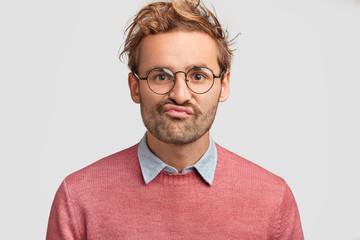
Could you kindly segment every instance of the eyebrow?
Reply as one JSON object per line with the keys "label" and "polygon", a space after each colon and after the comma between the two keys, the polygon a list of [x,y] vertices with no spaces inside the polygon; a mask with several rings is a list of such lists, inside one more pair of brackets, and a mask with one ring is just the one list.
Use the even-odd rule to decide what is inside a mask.
{"label": "eyebrow", "polygon": [[176,69],[176,71],[174,69],[174,68],[169,65],[154,65],[151,67],[146,71],[146,75],[152,70],[156,68],[166,68],[172,71],[173,72],[179,71],[184,71],[186,72],[193,68],[196,68],[205,67],[209,69],[213,72],[215,71],[212,68],[206,64],[202,63],[198,64],[187,65],[185,69]]}

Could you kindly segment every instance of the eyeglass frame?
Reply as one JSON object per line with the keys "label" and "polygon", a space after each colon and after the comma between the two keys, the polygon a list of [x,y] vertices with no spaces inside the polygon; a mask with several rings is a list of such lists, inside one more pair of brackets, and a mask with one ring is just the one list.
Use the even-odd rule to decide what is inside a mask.
{"label": "eyeglass frame", "polygon": [[[210,91],[212,88],[214,84],[215,80],[215,78],[221,78],[221,81],[225,70],[221,71],[222,72],[218,75],[215,75],[212,70],[207,67],[198,66],[194,66],[196,67],[193,67],[186,72],[182,71],[178,71],[174,73],[171,69],[164,67],[158,67],[154,68],[149,71],[148,72],[146,77],[140,77],[134,72],[132,72],[135,77],[139,80],[146,80],[148,86],[150,90],[156,94],[160,95],[164,95],[167,94],[172,91],[175,86],[176,82],[176,74],[179,73],[184,73],[185,77],[185,82],[188,89],[192,92],[196,94],[204,94]],[[192,70],[197,68],[205,68],[209,70],[213,76],[213,80],[211,85],[209,89],[204,92],[200,93],[196,92],[190,88],[188,84],[189,80],[187,78],[188,73]],[[174,79],[173,81],[174,83],[170,90],[164,93],[160,93],[156,92],[150,87],[149,83],[148,78],[151,72],[156,69],[168,69],[174,75]]]}

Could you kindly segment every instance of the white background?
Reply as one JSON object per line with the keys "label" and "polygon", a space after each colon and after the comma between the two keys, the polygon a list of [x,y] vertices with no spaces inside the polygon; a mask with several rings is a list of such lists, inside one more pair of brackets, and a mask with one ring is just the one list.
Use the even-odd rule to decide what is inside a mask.
{"label": "white background", "polygon": [[[347,240],[360,239],[360,126],[360,0],[304,0],[300,1],[278,0],[211,0],[221,22],[228,27],[232,37],[241,32],[236,42],[231,77],[231,98],[221,105],[212,132],[213,138],[223,146],[286,179],[297,200],[306,239]],[[127,85],[127,67],[117,59],[119,49],[124,39],[125,24],[147,1],[41,0],[16,0],[0,2],[0,81],[0,144],[1,148],[0,201],[0,239],[44,239],[52,200],[61,181],[69,174],[101,158],[137,143],[145,132],[139,112],[139,106],[131,102]]]}

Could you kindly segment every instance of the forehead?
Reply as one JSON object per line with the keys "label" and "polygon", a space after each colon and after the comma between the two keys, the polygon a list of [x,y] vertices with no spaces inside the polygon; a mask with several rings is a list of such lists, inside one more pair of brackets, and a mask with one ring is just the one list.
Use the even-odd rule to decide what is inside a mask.
{"label": "forehead", "polygon": [[173,70],[177,70],[179,69],[184,70],[189,67],[194,66],[206,66],[215,71],[218,67],[217,54],[217,46],[215,41],[208,34],[198,31],[177,30],[163,33],[159,33],[147,36],[141,41],[139,56],[139,71],[148,70],[155,67],[168,67]]}

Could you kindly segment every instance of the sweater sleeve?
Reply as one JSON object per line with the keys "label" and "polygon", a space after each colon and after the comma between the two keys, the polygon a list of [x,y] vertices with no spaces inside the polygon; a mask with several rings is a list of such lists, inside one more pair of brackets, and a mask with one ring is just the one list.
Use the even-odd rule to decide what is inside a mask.
{"label": "sweater sleeve", "polygon": [[60,186],[55,196],[51,209],[50,214],[47,231],[46,240],[76,240],[81,239],[76,223],[76,219],[74,210],[73,206],[67,187],[65,179]]}
{"label": "sweater sleeve", "polygon": [[304,240],[300,218],[296,202],[292,192],[288,185],[285,182],[285,188],[283,194],[282,200],[279,208],[277,220],[277,235],[276,239],[281,240]]}

